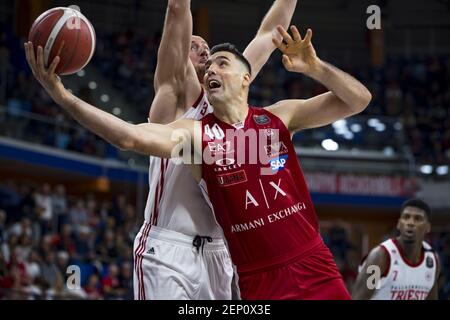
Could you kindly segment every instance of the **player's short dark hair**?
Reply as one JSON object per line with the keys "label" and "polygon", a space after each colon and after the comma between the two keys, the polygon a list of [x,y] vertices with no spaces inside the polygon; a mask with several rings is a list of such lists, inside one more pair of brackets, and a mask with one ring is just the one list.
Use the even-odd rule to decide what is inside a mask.
{"label": "player's short dark hair", "polygon": [[235,55],[240,61],[244,63],[248,69],[250,75],[252,74],[251,65],[250,63],[245,57],[236,47],[236,46],[230,43],[224,43],[216,45],[210,50],[210,55],[212,55],[217,52],[224,51],[229,52]]}
{"label": "player's short dark hair", "polygon": [[402,214],[404,210],[407,207],[413,207],[418,208],[424,211],[428,220],[430,220],[430,219],[432,212],[430,206],[424,201],[418,198],[413,198],[407,200],[402,204],[400,213],[401,212]]}

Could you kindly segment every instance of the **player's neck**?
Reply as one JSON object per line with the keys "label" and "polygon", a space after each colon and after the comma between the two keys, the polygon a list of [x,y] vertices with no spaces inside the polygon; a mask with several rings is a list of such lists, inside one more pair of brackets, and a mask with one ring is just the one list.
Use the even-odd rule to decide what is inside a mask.
{"label": "player's neck", "polygon": [[230,124],[234,124],[245,120],[247,116],[249,109],[247,103],[239,103],[231,105],[230,104],[224,105],[218,104],[216,108],[214,105],[214,114],[217,118],[226,123]]}
{"label": "player's neck", "polygon": [[401,237],[397,237],[397,241],[401,247],[403,251],[405,256],[408,260],[410,262],[414,264],[419,262],[421,255],[422,247],[422,243],[420,242],[405,242]]}
{"label": "player's neck", "polygon": [[219,119],[224,122],[232,125],[239,122],[244,121],[247,116],[248,112],[248,95],[243,92],[236,95],[231,98],[222,100],[211,101],[214,111],[214,115]]}

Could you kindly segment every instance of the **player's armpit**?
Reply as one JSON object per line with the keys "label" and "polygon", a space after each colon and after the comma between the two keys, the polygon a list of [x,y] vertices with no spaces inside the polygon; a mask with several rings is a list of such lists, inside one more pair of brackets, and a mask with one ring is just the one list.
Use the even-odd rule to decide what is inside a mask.
{"label": "player's armpit", "polygon": [[386,251],[382,247],[378,246],[372,250],[364,262],[358,275],[353,288],[352,293],[352,299],[359,300],[367,300],[371,298],[374,293],[378,283],[375,281],[380,281],[381,277],[386,271],[388,267],[387,264],[387,258]]}

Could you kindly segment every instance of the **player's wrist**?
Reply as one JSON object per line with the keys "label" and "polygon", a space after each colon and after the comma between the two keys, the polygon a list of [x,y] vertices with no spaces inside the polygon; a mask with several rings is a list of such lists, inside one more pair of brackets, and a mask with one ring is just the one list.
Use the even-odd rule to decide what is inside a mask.
{"label": "player's wrist", "polygon": [[57,84],[54,90],[53,89],[51,95],[53,99],[57,104],[61,105],[65,105],[69,102],[70,102],[71,93],[61,84],[58,85]]}
{"label": "player's wrist", "polygon": [[326,64],[321,59],[317,58],[311,63],[310,62],[310,66],[305,74],[315,79],[320,79],[326,72]]}

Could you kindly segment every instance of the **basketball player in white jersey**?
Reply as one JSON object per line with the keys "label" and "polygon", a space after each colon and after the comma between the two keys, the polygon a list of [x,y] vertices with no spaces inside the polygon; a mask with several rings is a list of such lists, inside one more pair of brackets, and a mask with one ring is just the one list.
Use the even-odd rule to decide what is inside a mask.
{"label": "basketball player in white jersey", "polygon": [[[134,275],[134,285],[135,299],[231,299],[233,269],[228,251],[222,239],[222,235],[213,215],[188,167],[184,165],[175,165],[172,161],[150,156],[149,175],[149,192],[145,210],[145,221],[135,240],[134,249],[135,266]],[[155,96],[149,112],[149,122],[164,124],[183,118],[199,120],[212,110],[204,92],[203,83],[205,64],[209,57],[209,46],[201,37],[192,35],[192,19],[189,0],[169,0],[162,37],[158,53],[158,61],[154,80]],[[295,9],[297,0],[276,0],[261,24],[257,34],[244,53],[252,65],[254,78],[276,47],[272,44],[272,35],[277,24],[288,26]],[[236,288],[233,293],[238,294]]]}
{"label": "basketball player in white jersey", "polygon": [[[391,300],[414,300],[437,299],[438,285],[438,277],[440,270],[439,261],[436,254],[429,244],[424,241],[426,234],[430,232],[431,227],[429,219],[431,212],[430,207],[423,201],[419,199],[409,199],[401,206],[401,214],[397,224],[399,236],[385,241],[371,251],[363,263],[355,284],[352,295],[352,299]],[[377,284],[374,279],[375,272],[382,276]]]}

